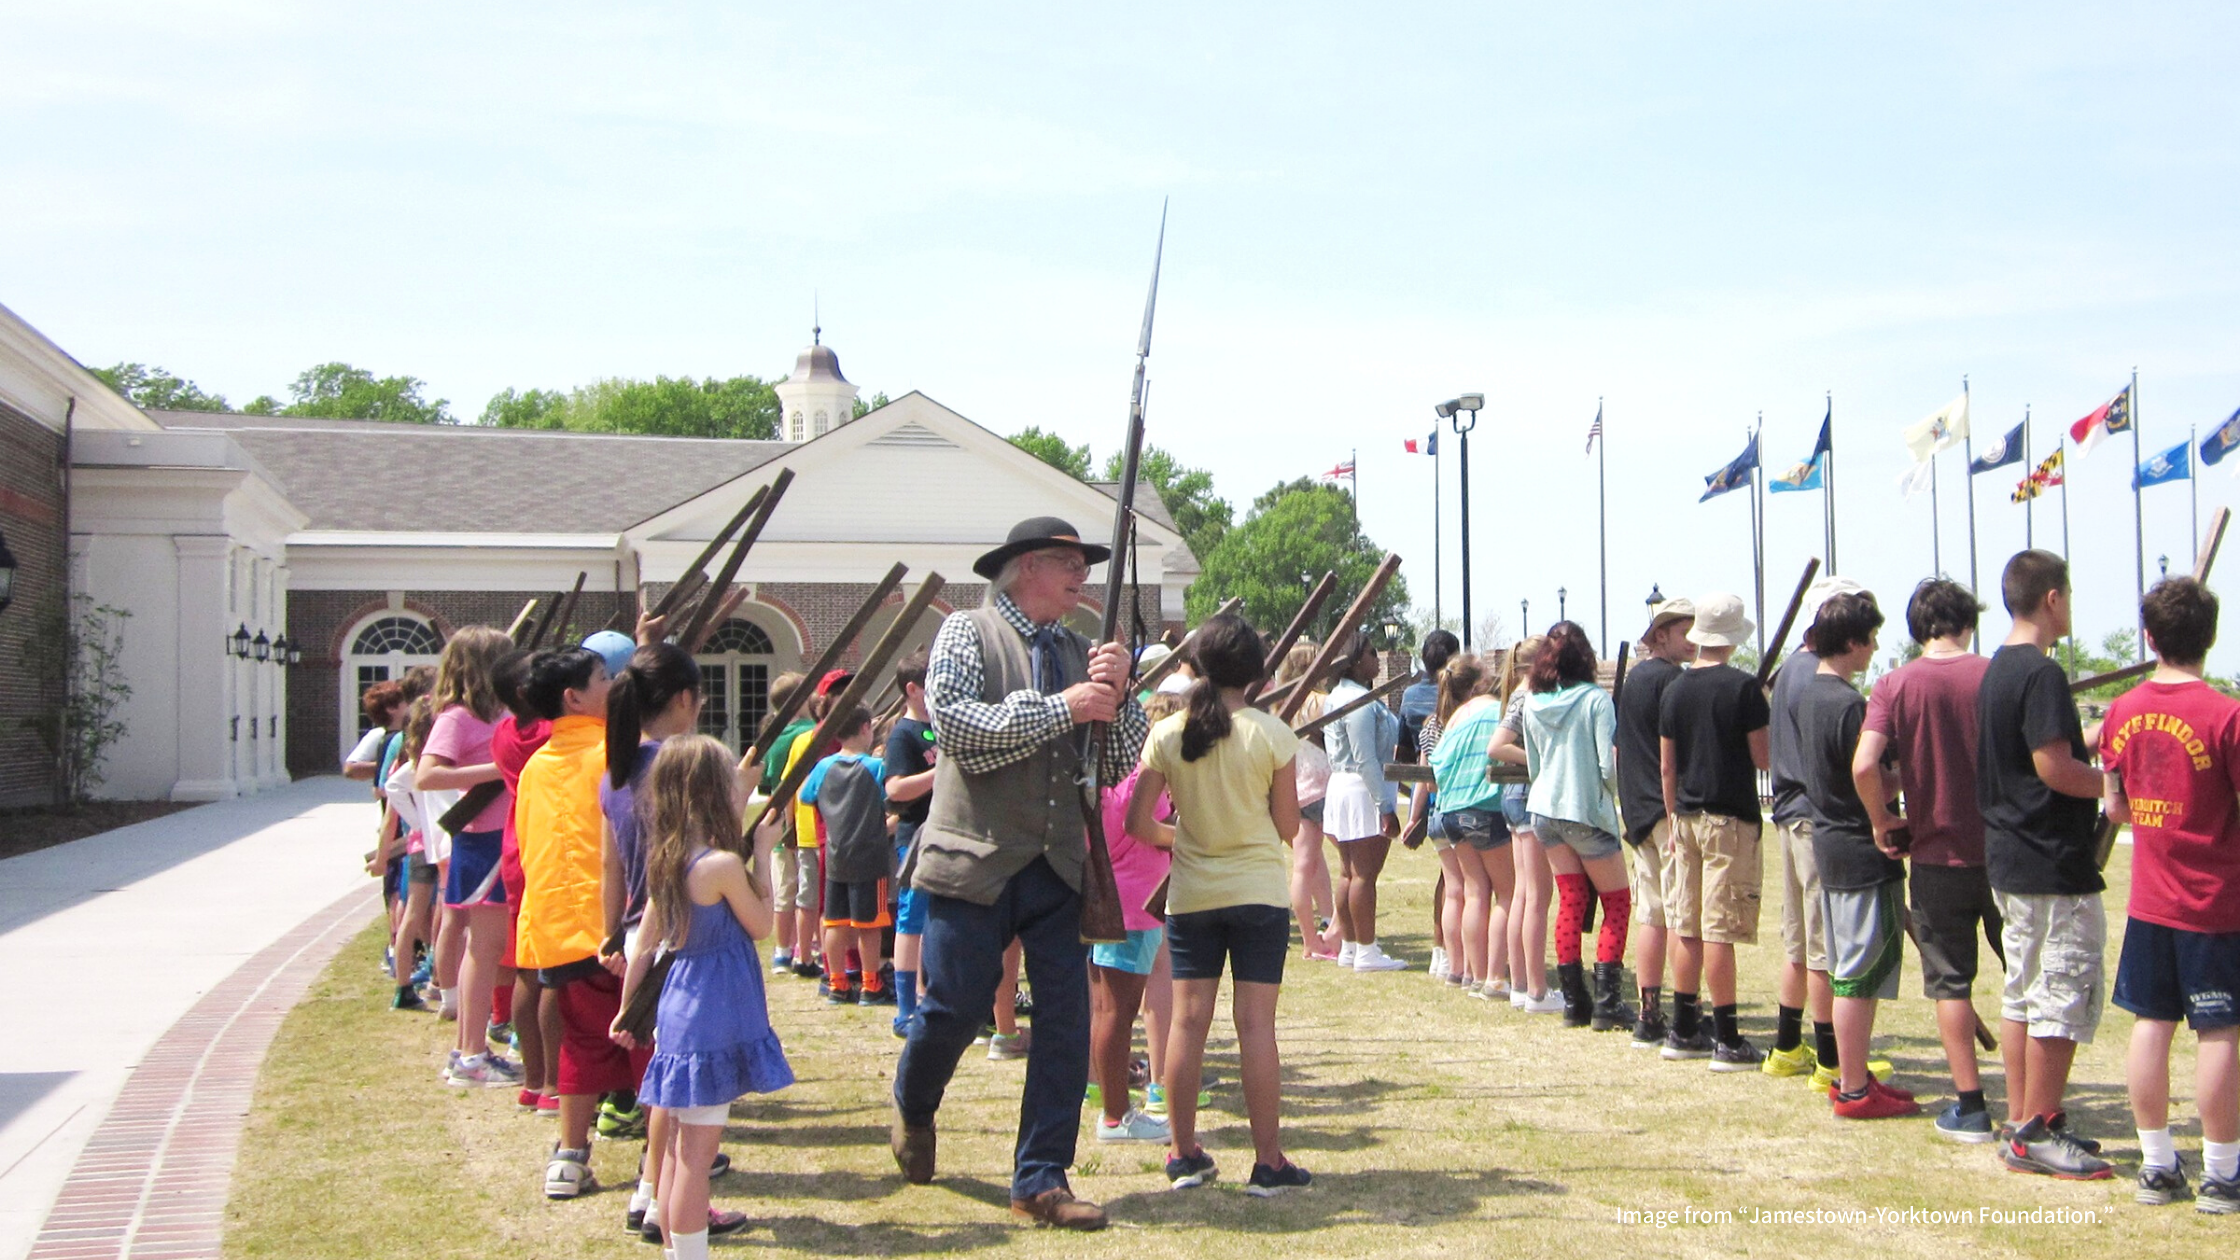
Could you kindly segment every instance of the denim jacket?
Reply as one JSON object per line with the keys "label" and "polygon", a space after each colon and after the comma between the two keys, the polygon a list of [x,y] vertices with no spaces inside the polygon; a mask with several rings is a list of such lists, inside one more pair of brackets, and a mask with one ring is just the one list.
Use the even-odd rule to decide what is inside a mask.
{"label": "denim jacket", "polygon": [[[1373,702],[1324,728],[1325,742],[1334,772],[1352,772],[1361,775],[1381,812],[1396,812],[1396,789],[1385,780],[1383,766],[1396,754],[1401,720],[1386,705]],[[1338,708],[1364,694],[1368,689],[1350,679],[1333,686],[1325,703],[1325,711]]]}

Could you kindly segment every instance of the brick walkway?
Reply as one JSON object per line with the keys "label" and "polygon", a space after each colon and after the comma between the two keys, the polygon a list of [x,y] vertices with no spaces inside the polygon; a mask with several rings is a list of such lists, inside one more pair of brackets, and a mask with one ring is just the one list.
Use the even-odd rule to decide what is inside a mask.
{"label": "brick walkway", "polygon": [[74,1166],[30,1253],[32,1260],[91,1260],[95,1257],[176,1260],[219,1256],[231,1173],[262,1060],[283,1018],[343,944],[365,926],[379,906],[378,889],[370,884],[320,910],[225,978],[164,1034],[134,1072]]}

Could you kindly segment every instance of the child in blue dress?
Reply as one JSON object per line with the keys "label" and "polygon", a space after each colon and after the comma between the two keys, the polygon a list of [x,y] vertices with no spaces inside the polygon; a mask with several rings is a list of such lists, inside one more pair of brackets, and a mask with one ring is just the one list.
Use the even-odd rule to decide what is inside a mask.
{"label": "child in blue dress", "polygon": [[[793,1083],[793,1074],[768,1019],[761,970],[752,941],[770,933],[775,917],[767,883],[773,830],[759,828],[750,865],[741,838],[743,797],[736,758],[722,743],[702,735],[680,735],[664,742],[647,776],[647,905],[624,982],[625,1010],[660,947],[676,955],[658,1000],[654,1052],[639,1092],[642,1102],[672,1111],[674,1134],[657,1195],[669,1255],[682,1260],[706,1260],[711,1228],[743,1226],[743,1219],[709,1217],[709,1171],[733,1100],[744,1094],[773,1092]],[[704,1223],[691,1234],[667,1227],[666,1222]],[[630,1046],[630,1034],[616,1028],[614,1040]]]}

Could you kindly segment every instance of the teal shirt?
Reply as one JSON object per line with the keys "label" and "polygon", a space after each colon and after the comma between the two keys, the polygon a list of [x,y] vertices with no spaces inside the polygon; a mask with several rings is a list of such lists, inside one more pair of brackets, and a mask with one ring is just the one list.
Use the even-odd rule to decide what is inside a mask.
{"label": "teal shirt", "polygon": [[1615,835],[1622,834],[1613,789],[1615,770],[1614,746],[1616,715],[1608,694],[1592,684],[1575,683],[1549,693],[1533,693],[1524,711],[1524,738],[1531,780],[1529,807],[1535,815],[1587,824]]}
{"label": "teal shirt", "polygon": [[1432,755],[1431,766],[1436,777],[1437,803],[1442,812],[1494,808],[1500,800],[1501,786],[1488,781],[1491,740],[1500,727],[1501,706],[1490,699],[1441,732],[1439,743]]}

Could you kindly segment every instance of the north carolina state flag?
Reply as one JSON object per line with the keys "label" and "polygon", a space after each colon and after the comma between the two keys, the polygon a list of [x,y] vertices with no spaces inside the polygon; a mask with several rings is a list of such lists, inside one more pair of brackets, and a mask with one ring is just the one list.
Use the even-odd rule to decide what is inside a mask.
{"label": "north carolina state flag", "polygon": [[2070,440],[2077,445],[2080,455],[2087,454],[2109,435],[2127,431],[2132,427],[2131,404],[2131,388],[2128,384],[2106,403],[2070,426]]}

